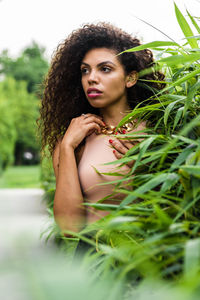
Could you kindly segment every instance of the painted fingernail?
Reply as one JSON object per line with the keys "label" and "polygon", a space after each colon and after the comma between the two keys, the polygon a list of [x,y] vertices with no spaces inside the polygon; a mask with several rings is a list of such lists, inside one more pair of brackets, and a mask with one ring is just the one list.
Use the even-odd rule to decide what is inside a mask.
{"label": "painted fingernail", "polygon": [[119,132],[115,132],[115,135],[119,134],[117,133]]}
{"label": "painted fingernail", "polygon": [[109,143],[111,143],[112,145],[113,141],[112,139],[111,139],[109,139]]}
{"label": "painted fingernail", "polygon": [[115,151],[117,150],[113,150],[113,153],[117,152]]}
{"label": "painted fingernail", "polygon": [[125,128],[124,130],[123,128],[122,133],[125,134],[126,132]]}

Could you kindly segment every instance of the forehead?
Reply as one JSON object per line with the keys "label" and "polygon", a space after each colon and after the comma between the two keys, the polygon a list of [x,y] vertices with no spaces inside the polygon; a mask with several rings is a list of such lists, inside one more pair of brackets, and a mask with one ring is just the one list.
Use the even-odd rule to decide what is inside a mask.
{"label": "forehead", "polygon": [[88,51],[85,55],[82,61],[82,63],[92,64],[96,64],[100,63],[104,61],[110,61],[114,63],[119,65],[120,63],[116,55],[117,54],[115,50],[110,49],[106,48],[96,48]]}

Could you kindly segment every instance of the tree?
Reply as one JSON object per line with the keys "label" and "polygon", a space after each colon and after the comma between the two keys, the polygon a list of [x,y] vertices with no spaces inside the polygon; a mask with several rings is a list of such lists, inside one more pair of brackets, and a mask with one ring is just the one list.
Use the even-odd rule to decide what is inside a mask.
{"label": "tree", "polygon": [[45,48],[41,47],[34,41],[30,46],[26,47],[16,59],[10,57],[8,50],[4,50],[0,55],[0,74],[3,80],[0,83],[0,106],[1,110],[0,131],[1,136],[0,139],[1,146],[0,153],[0,165],[4,168],[11,163],[19,164],[23,164],[23,155],[25,151],[30,151],[34,156],[32,162],[39,162],[39,150],[40,146],[36,136],[36,120],[39,114],[39,101],[37,96],[40,90],[40,86],[48,69],[48,62],[44,56]]}
{"label": "tree", "polygon": [[40,46],[35,42],[31,42],[33,44],[24,49],[20,56],[15,59],[9,57],[8,49],[3,51],[0,56],[0,74],[11,77],[15,78],[15,80],[20,81],[27,81],[27,89],[29,93],[31,93],[39,91],[39,86],[43,80],[44,76],[48,69],[48,62],[44,56],[45,48]]}
{"label": "tree", "polygon": [[38,154],[40,147],[36,135],[36,120],[38,116],[39,112],[39,101],[37,97],[33,94],[28,93],[27,88],[27,83],[22,81],[17,81],[13,78],[7,78],[0,83],[0,107],[1,111],[0,134],[0,159],[2,162],[2,167],[4,168],[14,162],[16,164],[22,164],[23,160],[23,155],[24,151],[31,151],[35,157],[36,161],[40,160],[39,159]]}

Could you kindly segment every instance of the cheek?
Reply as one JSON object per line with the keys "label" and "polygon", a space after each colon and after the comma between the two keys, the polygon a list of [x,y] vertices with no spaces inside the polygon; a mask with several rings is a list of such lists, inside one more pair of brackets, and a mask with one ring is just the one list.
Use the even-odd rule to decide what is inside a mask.
{"label": "cheek", "polygon": [[86,91],[86,87],[85,80],[83,79],[81,79],[81,82],[84,92]]}
{"label": "cheek", "polygon": [[126,87],[124,77],[120,77],[122,76],[115,78],[111,79],[110,84],[110,90],[112,90],[112,92],[117,93],[115,94],[122,93],[125,91]]}

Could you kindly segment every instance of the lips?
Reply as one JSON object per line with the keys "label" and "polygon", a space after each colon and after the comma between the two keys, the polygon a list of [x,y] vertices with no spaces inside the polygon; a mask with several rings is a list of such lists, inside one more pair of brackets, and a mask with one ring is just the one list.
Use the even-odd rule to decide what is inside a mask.
{"label": "lips", "polygon": [[90,88],[87,90],[87,94],[89,98],[97,98],[102,95],[102,91],[99,90],[95,88]]}
{"label": "lips", "polygon": [[99,90],[95,88],[90,88],[87,90],[87,94],[90,95],[97,95],[102,94],[102,91]]}

